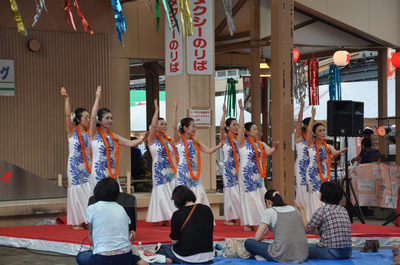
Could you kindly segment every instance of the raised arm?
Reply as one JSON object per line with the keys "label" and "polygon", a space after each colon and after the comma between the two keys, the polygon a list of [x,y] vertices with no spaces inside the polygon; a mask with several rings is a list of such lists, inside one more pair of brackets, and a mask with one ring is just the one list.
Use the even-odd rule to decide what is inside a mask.
{"label": "raised arm", "polygon": [[240,110],[239,121],[238,135],[237,140],[238,147],[241,148],[245,145],[245,136],[244,119],[244,109],[242,101],[242,99],[239,99],[239,106]]}
{"label": "raised arm", "polygon": [[278,150],[279,146],[279,139],[278,141],[274,141],[273,143],[273,147],[272,148],[266,144],[264,144],[264,150],[267,156],[271,156],[272,155]]}
{"label": "raised arm", "polygon": [[222,109],[223,113],[221,118],[220,127],[220,139],[221,141],[225,141],[226,140],[225,127],[225,119],[227,110],[226,109],[225,103],[224,102]]}
{"label": "raised arm", "polygon": [[[340,150],[336,150],[332,145],[328,144],[328,148],[330,149],[331,153],[331,155],[335,157],[336,156],[340,154],[345,153],[347,150],[347,148],[344,148]],[[361,162],[361,159],[360,160]]]}
{"label": "raised arm", "polygon": [[144,136],[142,138],[134,140],[130,140],[123,137],[119,135],[114,133],[114,135],[116,139],[117,140],[119,145],[129,147],[134,147],[139,145],[145,141],[148,137],[150,132],[146,132]]}
{"label": "raised arm", "polygon": [[315,114],[316,114],[315,106],[313,106],[311,112],[312,112],[312,116],[309,123],[308,128],[306,133],[307,139],[306,144],[307,142],[307,148],[311,148],[313,143],[312,133],[312,129],[314,125]]}
{"label": "raised arm", "polygon": [[96,138],[97,134],[96,123],[96,119],[97,113],[99,109],[99,104],[101,96],[101,90],[102,90],[101,86],[98,86],[96,92],[96,96],[94,104],[92,109],[90,123],[89,127],[90,139],[92,141]]}
{"label": "raised arm", "polygon": [[70,106],[69,97],[66,91],[65,87],[62,87],[60,93],[61,91],[61,94],[64,98],[65,99],[65,103],[66,127],[69,139],[70,138],[72,137],[74,132],[74,128],[73,124],[71,120],[71,110]]}
{"label": "raised arm", "polygon": [[299,210],[302,220],[306,233],[313,233],[313,231],[310,231],[307,226],[308,222],[305,215],[305,212],[303,204],[300,202],[299,204],[295,199],[294,201],[295,205],[298,210]]}
{"label": "raised arm", "polygon": [[178,97],[175,101],[174,105],[173,122],[172,126],[173,128],[173,140],[175,144],[175,145],[179,144],[180,138],[179,131],[178,133],[177,120],[177,111],[179,102],[179,98]]}
{"label": "raised arm", "polygon": [[150,132],[147,141],[148,139],[148,145],[150,146],[154,144],[156,132],[156,128],[158,123],[159,113],[159,108],[157,103],[157,99],[155,99],[154,102],[154,107],[155,109],[154,114],[152,119]]}
{"label": "raised arm", "polygon": [[225,138],[222,142],[222,139],[219,144],[215,146],[210,148],[211,147],[206,146],[200,142],[198,141],[200,151],[205,152],[203,153],[211,154],[213,153],[224,145],[225,141]]}
{"label": "raised arm", "polygon": [[300,143],[302,139],[301,131],[302,127],[303,114],[304,108],[304,99],[302,96],[300,99],[301,106],[300,107],[298,118],[296,130],[295,135],[295,141],[296,143]]}

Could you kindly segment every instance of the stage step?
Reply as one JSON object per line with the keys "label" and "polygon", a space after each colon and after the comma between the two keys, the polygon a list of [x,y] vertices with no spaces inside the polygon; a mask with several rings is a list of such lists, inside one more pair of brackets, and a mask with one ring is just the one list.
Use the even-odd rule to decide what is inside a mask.
{"label": "stage step", "polygon": [[[66,217],[67,205],[67,197],[63,198],[44,199],[30,200],[0,201],[0,227],[15,226],[27,226],[34,225],[45,220],[54,220],[58,217]],[[133,194],[136,198],[137,208],[137,216],[138,220],[145,220],[147,214],[147,210],[150,200],[151,193],[139,193]],[[223,204],[223,194],[221,193],[212,192],[207,194],[215,219],[221,219],[221,208]]]}

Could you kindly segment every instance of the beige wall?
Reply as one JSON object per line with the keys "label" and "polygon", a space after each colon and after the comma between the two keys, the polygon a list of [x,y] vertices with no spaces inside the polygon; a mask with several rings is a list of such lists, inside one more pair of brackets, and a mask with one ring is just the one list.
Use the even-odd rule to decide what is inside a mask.
{"label": "beige wall", "polygon": [[400,16],[398,15],[400,11],[400,1],[396,0],[314,0],[297,0],[295,1],[342,22],[378,38],[386,41],[395,45],[400,46],[400,32],[397,27],[400,25]]}

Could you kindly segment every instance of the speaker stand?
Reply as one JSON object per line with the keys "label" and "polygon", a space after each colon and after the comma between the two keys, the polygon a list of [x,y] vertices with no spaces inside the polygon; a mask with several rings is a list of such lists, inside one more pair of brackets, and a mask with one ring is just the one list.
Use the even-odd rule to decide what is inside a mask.
{"label": "speaker stand", "polygon": [[[345,156],[346,165],[345,168],[345,175],[341,182],[341,188],[346,198],[346,208],[348,212],[351,222],[352,224],[353,222],[353,213],[355,212],[362,223],[365,224],[365,220],[358,201],[352,182],[352,180],[348,175],[348,152],[346,149]],[[345,146],[347,149],[348,145],[348,139],[346,135],[345,137]],[[355,205],[352,204],[351,199],[351,195],[353,195],[355,201]],[[346,187],[346,190],[344,190],[344,187]]]}

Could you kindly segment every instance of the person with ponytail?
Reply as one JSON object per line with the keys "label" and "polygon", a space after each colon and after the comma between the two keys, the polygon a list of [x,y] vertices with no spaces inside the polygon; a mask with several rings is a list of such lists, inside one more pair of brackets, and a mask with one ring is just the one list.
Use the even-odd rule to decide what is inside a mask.
{"label": "person with ponytail", "polygon": [[294,135],[295,139],[295,179],[294,177],[295,184],[295,188],[296,200],[305,204],[308,198],[307,194],[306,175],[309,162],[309,158],[307,145],[306,141],[307,137],[306,133],[311,117],[308,117],[303,120],[304,100],[303,96],[300,99],[301,106],[300,107],[297,124],[296,130]]}
{"label": "person with ponytail", "polygon": [[173,190],[175,186],[175,179],[176,167],[178,164],[178,159],[173,142],[166,134],[167,128],[167,123],[163,118],[159,118],[159,109],[156,98],[154,101],[154,106],[155,110],[153,115],[150,133],[147,140],[152,159],[152,180],[153,186],[148,210],[146,220],[146,222],[153,222],[154,226],[159,226],[161,221],[163,226],[169,226],[173,212],[176,210],[171,199]]}
{"label": "person with ponytail", "polygon": [[92,153],[89,138],[89,114],[87,110],[83,108],[77,108],[71,116],[71,110],[69,98],[66,90],[63,86],[61,89],[61,94],[65,100],[65,115],[69,146],[69,153],[67,171],[68,182],[67,201],[67,224],[73,226],[73,228],[77,230],[85,228],[87,224],[85,216],[89,198],[89,178],[91,171],[91,157]]}
{"label": "person with ponytail", "polygon": [[178,166],[176,176],[176,186],[183,185],[188,187],[193,191],[197,198],[196,203],[201,203],[209,206],[209,202],[204,188],[201,181],[201,164],[200,151],[209,154],[211,154],[224,145],[224,141],[220,141],[218,145],[210,148],[199,141],[194,139],[196,132],[196,126],[194,120],[188,117],[181,120],[179,130],[178,132],[177,117],[177,110],[179,102],[179,97],[175,102],[174,106],[173,125],[173,137],[178,157]]}
{"label": "person with ponytail", "polygon": [[261,217],[265,209],[265,206],[263,202],[264,195],[266,191],[264,180],[267,174],[266,161],[266,156],[270,156],[276,152],[279,146],[279,141],[273,142],[273,148],[258,140],[258,130],[256,124],[249,122],[245,124],[244,121],[244,109],[241,98],[239,104],[240,111],[237,143],[239,150],[239,156],[240,158],[238,179],[241,198],[241,224],[244,228],[245,231],[256,230],[260,222]]}
{"label": "person with ponytail", "polygon": [[[134,147],[144,142],[148,136],[148,131],[141,139],[129,140],[117,134],[115,134],[110,130],[113,123],[113,116],[110,110],[106,108],[99,109],[99,105],[101,93],[101,88],[99,85],[96,92],[96,100],[92,110],[90,122],[90,138],[93,156],[92,172],[90,176],[90,194],[93,195],[94,188],[99,181],[104,178],[109,177],[115,178],[119,184],[118,174],[119,152],[119,146]],[[96,112],[97,114],[98,122],[96,127],[97,118],[96,120]],[[121,187],[119,191],[122,191]]]}
{"label": "person with ponytail", "polygon": [[[258,228],[254,239],[250,238],[245,241],[244,245],[246,250],[250,253],[252,258],[256,258],[258,260],[263,260],[288,263],[300,263],[305,262],[309,254],[309,248],[305,231],[300,213],[293,206],[285,204],[279,192],[272,189],[266,192],[264,197],[267,208],[262,215],[261,222]],[[262,241],[269,230],[273,231],[273,235],[274,239],[272,243],[264,243]]]}
{"label": "person with ponytail", "polygon": [[335,157],[342,153],[347,152],[347,147],[337,151],[332,145],[326,143],[325,139],[326,137],[326,130],[324,125],[320,123],[314,123],[316,112],[314,105],[312,108],[312,116],[307,131],[307,146],[310,160],[306,175],[307,195],[307,199],[301,201],[305,208],[305,215],[308,221],[317,209],[323,206],[323,201],[322,203],[319,197],[319,190],[322,183],[328,181],[330,177],[331,161],[332,156]]}
{"label": "person with ponytail", "polygon": [[224,156],[223,173],[222,177],[223,181],[224,209],[225,225],[241,225],[236,219],[240,219],[241,209],[238,180],[239,166],[239,157],[237,143],[238,123],[235,118],[229,118],[225,120],[226,112],[227,112],[225,104],[223,106],[223,116],[221,117],[220,130],[220,140],[225,142],[222,148]]}

